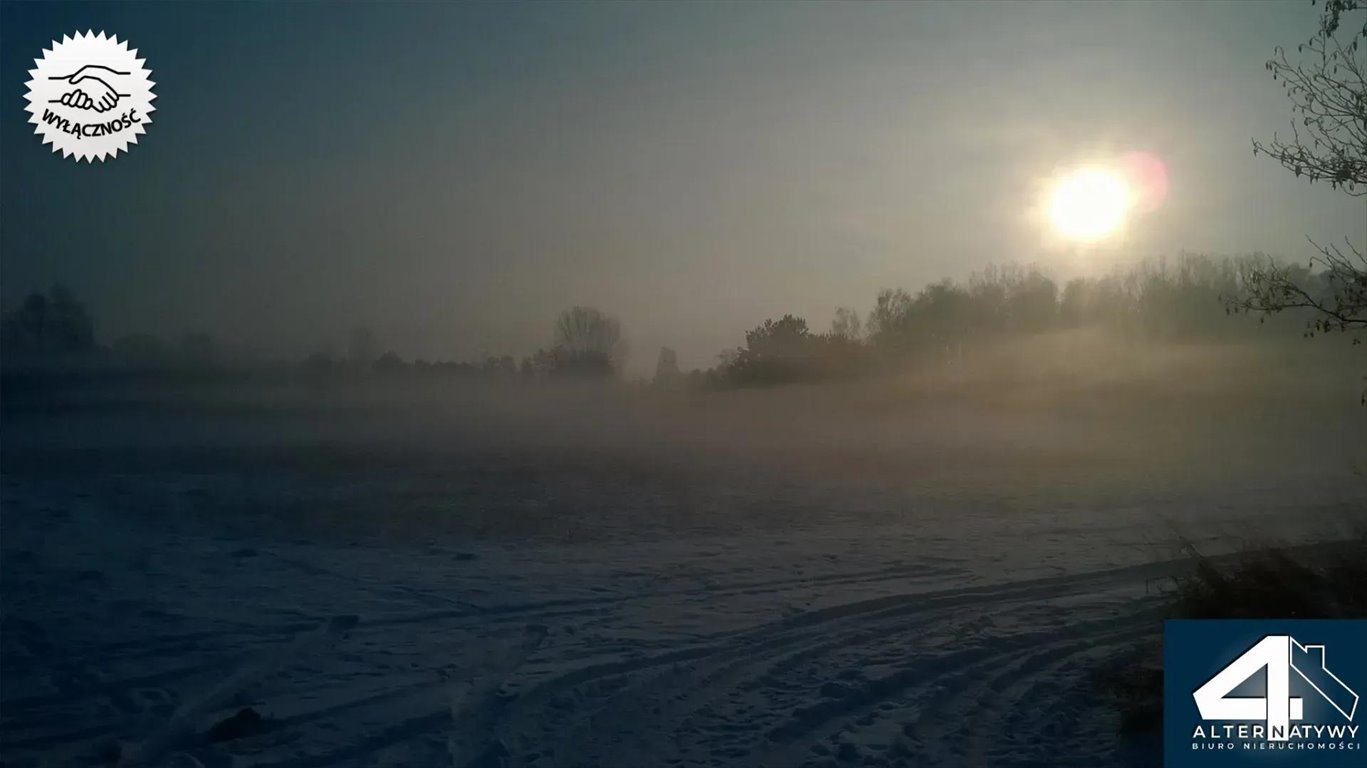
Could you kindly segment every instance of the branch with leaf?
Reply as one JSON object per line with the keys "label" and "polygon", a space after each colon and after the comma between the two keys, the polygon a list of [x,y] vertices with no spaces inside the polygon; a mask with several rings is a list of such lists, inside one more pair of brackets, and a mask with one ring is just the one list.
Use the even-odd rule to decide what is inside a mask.
{"label": "branch with leaf", "polygon": [[[1269,314],[1292,309],[1309,309],[1314,313],[1306,329],[1307,337],[1319,333],[1360,331],[1367,328],[1367,256],[1345,240],[1344,248],[1334,245],[1322,246],[1310,241],[1318,253],[1303,271],[1268,259],[1264,264],[1250,266],[1240,276],[1241,294],[1225,298],[1229,311]],[[1361,343],[1361,337],[1354,337],[1353,344]]]}
{"label": "branch with leaf", "polygon": [[[1266,67],[1282,85],[1293,104],[1292,136],[1288,141],[1275,135],[1271,142],[1253,141],[1254,154],[1268,155],[1299,177],[1326,183],[1355,197],[1367,196],[1367,0],[1325,0],[1316,35],[1296,48],[1301,58],[1293,64],[1280,47]],[[1296,308],[1313,312],[1306,336],[1335,331],[1347,332],[1367,330],[1367,257],[1345,238],[1344,246],[1311,244],[1317,253],[1305,271],[1270,261],[1250,268],[1242,276],[1242,291],[1236,297],[1225,297],[1228,311],[1270,314]]]}

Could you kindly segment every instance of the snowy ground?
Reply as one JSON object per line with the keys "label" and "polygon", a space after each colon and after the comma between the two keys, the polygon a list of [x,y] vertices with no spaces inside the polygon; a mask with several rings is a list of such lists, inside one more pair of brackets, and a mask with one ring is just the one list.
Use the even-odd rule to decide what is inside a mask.
{"label": "snowy ground", "polygon": [[[277,421],[264,433],[235,418],[59,415],[7,420],[0,567],[0,755],[4,765],[413,766],[505,763],[518,766],[1153,765],[1155,742],[1123,742],[1087,680],[1098,664],[1161,630],[1160,592],[1174,528],[1215,549],[1250,531],[1278,538],[1315,538],[1365,506],[1360,479],[1317,460],[1255,459],[1185,476],[1166,464],[1115,469],[1122,456],[1045,456],[1028,444],[1016,455],[982,455],[972,470],[945,467],[907,484],[888,466],[814,473],[802,462],[710,464],[594,448],[587,457],[553,440],[447,452],[438,429],[383,442],[340,427],[325,438]],[[265,719],[234,738],[210,738],[210,728],[247,706]]]}

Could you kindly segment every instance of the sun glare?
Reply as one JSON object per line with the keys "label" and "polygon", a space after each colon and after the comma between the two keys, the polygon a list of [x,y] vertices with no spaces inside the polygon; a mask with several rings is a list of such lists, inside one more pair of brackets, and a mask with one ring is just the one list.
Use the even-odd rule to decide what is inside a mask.
{"label": "sun glare", "polygon": [[1123,225],[1134,196],[1123,176],[1100,167],[1086,167],[1074,171],[1061,178],[1055,185],[1049,197],[1048,216],[1054,228],[1061,236],[1074,241],[1091,242],[1100,240],[1114,233]]}

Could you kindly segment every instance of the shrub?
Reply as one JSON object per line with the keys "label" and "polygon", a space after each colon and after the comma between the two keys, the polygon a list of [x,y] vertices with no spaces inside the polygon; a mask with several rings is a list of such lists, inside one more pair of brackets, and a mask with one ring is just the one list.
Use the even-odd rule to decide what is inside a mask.
{"label": "shrub", "polygon": [[[1182,619],[1245,619],[1270,618],[1322,619],[1367,617],[1367,528],[1347,541],[1312,546],[1251,549],[1231,555],[1212,557],[1200,553],[1189,541],[1182,544],[1190,557],[1190,567],[1173,577],[1171,617]],[[1092,678],[1097,690],[1119,714],[1121,734],[1134,734],[1155,730],[1161,725],[1163,700],[1162,647],[1156,638],[1147,638],[1108,664]]]}

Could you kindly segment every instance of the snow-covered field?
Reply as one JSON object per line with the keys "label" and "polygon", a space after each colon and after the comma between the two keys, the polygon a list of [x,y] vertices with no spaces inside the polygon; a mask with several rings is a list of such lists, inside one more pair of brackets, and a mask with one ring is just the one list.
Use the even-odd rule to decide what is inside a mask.
{"label": "snow-covered field", "polygon": [[[711,766],[1156,765],[1156,741],[1124,741],[1089,680],[1097,666],[1161,630],[1161,599],[1176,531],[1215,551],[1252,534],[1279,540],[1325,538],[1366,503],[1360,478],[1311,448],[1354,446],[1353,426],[1246,435],[1236,458],[1197,460],[1243,425],[1218,414],[1127,431],[1090,413],[990,419],[991,438],[966,414],[920,414],[920,432],[879,413],[859,424],[780,435],[766,416],[716,418],[734,432],[699,426],[699,415],[631,415],[589,441],[573,425],[525,433],[511,426],[481,440],[486,425],[434,417],[119,410],[6,416],[0,547],[0,758],[4,765],[403,766]],[[263,718],[231,733],[214,727],[247,707]]]}

